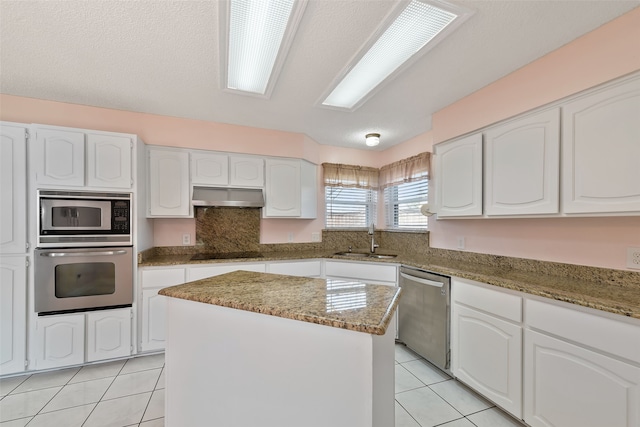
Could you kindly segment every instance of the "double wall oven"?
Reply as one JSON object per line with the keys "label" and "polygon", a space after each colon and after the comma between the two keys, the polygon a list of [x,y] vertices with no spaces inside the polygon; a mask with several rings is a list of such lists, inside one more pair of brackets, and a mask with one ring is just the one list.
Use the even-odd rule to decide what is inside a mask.
{"label": "double wall oven", "polygon": [[54,314],[131,306],[133,301],[133,262],[131,193],[106,193],[38,190],[39,215],[37,221],[38,236],[34,259],[35,273],[34,287],[35,311],[40,315]]}

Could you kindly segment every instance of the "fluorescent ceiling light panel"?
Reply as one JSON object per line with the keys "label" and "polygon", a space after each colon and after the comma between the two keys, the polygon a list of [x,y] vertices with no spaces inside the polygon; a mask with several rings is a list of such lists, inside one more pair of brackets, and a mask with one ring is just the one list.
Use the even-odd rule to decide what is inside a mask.
{"label": "fluorescent ceiling light panel", "polygon": [[304,4],[296,6],[296,3],[306,3],[293,0],[230,0],[229,4],[228,27],[228,54],[225,85],[228,89],[263,95],[267,95],[270,83],[272,87],[281,66],[304,8]]}
{"label": "fluorescent ceiling light panel", "polygon": [[412,0],[357,63],[350,70],[322,103],[322,105],[350,109],[354,108],[363,98],[390,76],[441,32],[460,15],[418,0]]}

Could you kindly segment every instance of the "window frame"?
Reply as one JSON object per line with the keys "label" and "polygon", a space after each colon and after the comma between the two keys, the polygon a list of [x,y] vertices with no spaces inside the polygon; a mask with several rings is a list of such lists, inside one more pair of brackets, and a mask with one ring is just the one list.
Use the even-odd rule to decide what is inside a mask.
{"label": "window frame", "polygon": [[[383,189],[383,195],[385,215],[385,224],[388,230],[410,230],[423,231],[428,230],[428,218],[420,213],[420,206],[428,202],[429,190],[429,180],[426,175],[423,179],[388,186]],[[420,220],[423,224],[409,223],[411,224],[400,224],[402,210],[407,210],[400,207],[403,205],[409,205],[411,204],[418,204],[415,208],[409,211],[410,215],[420,215]],[[426,187],[419,197],[400,200],[400,194],[401,186],[418,186],[425,185]],[[409,189],[409,191],[414,191],[414,189]]]}
{"label": "window frame", "polygon": [[[334,230],[345,229],[351,230],[360,229],[366,229],[370,224],[375,223],[377,219],[378,197],[378,190],[375,189],[339,186],[325,185],[324,189],[325,203],[325,228]],[[333,220],[332,212],[337,211],[329,207],[335,205],[346,207],[353,206],[357,212],[364,205],[364,219],[365,223],[351,224],[346,222],[337,225],[338,220]],[[334,192],[339,189],[347,192],[347,193],[356,191],[365,193],[365,202],[348,202],[346,197],[342,200],[335,197],[331,197],[329,191]]]}

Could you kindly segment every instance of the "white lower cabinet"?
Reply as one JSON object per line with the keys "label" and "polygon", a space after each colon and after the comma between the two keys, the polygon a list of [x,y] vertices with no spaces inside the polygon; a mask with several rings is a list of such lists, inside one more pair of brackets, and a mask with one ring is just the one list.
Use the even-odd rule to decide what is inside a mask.
{"label": "white lower cabinet", "polygon": [[132,354],[131,332],[132,324],[131,326],[132,311],[129,307],[122,309],[90,312],[86,314],[87,328],[87,351],[86,358],[87,362],[127,356]]}
{"label": "white lower cabinet", "polygon": [[463,279],[452,278],[452,373],[461,381],[532,427],[640,427],[640,323],[635,320],[534,296],[506,291],[500,288]]}
{"label": "white lower cabinet", "polygon": [[141,296],[141,304],[138,311],[140,334],[139,350],[143,352],[164,349],[165,345],[165,320],[166,304],[165,297],[158,294],[159,290],[165,287],[185,283],[185,268],[181,267],[177,268],[145,268],[140,270]]}
{"label": "white lower cabinet", "polygon": [[528,328],[525,332],[524,359],[524,421],[534,427],[552,427],[570,426],[593,427],[640,427],[640,326],[606,317],[541,302],[528,300],[526,304]]}
{"label": "white lower cabinet", "polygon": [[36,321],[36,346],[33,368],[37,370],[61,367],[120,357],[125,357],[132,354],[132,308],[123,308],[112,310],[105,310],[83,313],[46,316],[38,317]]}
{"label": "white lower cabinet", "polygon": [[26,275],[27,269],[26,264],[27,256],[0,257],[0,375],[25,371],[26,349],[26,308],[27,304],[26,297]]}
{"label": "white lower cabinet", "polygon": [[640,368],[590,350],[528,329],[525,333],[525,411],[524,420],[533,427],[566,426],[597,427],[637,427],[640,423]]}
{"label": "white lower cabinet", "polygon": [[70,314],[66,315],[61,315],[42,317],[38,317],[36,324],[36,338],[37,346],[34,363],[34,368],[38,370],[80,364],[85,361],[85,344],[84,340],[85,334],[85,314]]}
{"label": "white lower cabinet", "polygon": [[454,376],[498,405],[518,418],[522,418],[522,298],[482,287],[476,284],[458,279],[452,279],[452,287],[451,368]]}

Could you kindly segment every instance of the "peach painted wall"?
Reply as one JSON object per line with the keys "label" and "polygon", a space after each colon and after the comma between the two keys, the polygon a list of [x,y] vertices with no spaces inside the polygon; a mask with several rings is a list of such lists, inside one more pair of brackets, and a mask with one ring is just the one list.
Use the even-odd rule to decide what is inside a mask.
{"label": "peach painted wall", "polygon": [[[640,7],[632,11],[449,106],[434,114],[432,122],[434,143],[439,142],[461,135],[640,69]],[[606,217],[596,218],[445,220],[431,221],[430,244],[436,248],[457,249],[457,237],[465,237],[465,250],[477,252],[620,269],[626,269],[626,248],[632,246],[640,247],[640,217]]]}

